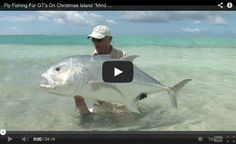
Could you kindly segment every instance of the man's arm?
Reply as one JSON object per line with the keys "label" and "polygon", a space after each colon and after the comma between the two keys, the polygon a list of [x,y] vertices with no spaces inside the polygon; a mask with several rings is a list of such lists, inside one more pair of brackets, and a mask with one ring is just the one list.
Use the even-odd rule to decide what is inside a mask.
{"label": "man's arm", "polygon": [[84,101],[84,98],[81,96],[78,95],[74,97],[76,106],[79,110],[79,112],[82,116],[83,115],[91,114],[91,113],[88,109]]}

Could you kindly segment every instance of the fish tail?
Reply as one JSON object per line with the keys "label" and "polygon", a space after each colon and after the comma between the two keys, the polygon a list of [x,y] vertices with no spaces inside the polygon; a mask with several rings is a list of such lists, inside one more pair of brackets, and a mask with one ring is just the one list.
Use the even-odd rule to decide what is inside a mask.
{"label": "fish tail", "polygon": [[174,108],[177,108],[177,95],[178,91],[182,89],[190,80],[191,82],[191,79],[185,79],[183,80],[182,80],[171,86],[167,88],[167,91],[170,98],[171,104]]}

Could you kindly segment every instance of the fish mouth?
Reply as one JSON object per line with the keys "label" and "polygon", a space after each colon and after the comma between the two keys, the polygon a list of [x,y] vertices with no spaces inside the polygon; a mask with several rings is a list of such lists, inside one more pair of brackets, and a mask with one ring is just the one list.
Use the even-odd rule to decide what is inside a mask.
{"label": "fish mouth", "polygon": [[47,73],[43,73],[41,77],[45,80],[45,83],[41,84],[40,85],[41,88],[50,89],[54,89],[55,88],[54,81],[48,77],[50,76],[47,75]]}

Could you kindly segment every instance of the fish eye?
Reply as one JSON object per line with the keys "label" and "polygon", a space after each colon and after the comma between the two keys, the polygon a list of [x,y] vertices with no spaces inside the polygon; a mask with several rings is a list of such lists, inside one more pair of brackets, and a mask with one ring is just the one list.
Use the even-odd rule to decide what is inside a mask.
{"label": "fish eye", "polygon": [[55,71],[60,71],[61,67],[57,67],[56,66]]}

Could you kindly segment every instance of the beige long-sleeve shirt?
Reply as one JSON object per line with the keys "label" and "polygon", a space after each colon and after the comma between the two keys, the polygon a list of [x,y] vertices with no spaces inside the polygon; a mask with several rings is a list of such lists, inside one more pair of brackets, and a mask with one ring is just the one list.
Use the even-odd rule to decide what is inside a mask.
{"label": "beige long-sleeve shirt", "polygon": [[[127,55],[127,53],[126,52],[122,50],[116,49],[112,47],[111,55],[113,58],[117,58],[118,59],[122,57]],[[93,55],[98,55],[97,51],[95,50],[93,53]]]}

